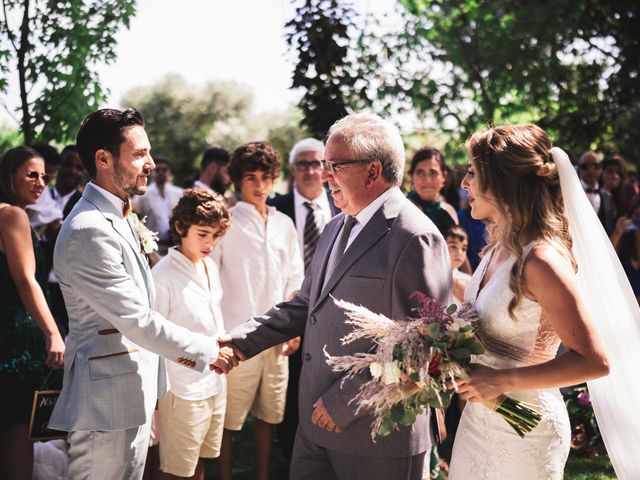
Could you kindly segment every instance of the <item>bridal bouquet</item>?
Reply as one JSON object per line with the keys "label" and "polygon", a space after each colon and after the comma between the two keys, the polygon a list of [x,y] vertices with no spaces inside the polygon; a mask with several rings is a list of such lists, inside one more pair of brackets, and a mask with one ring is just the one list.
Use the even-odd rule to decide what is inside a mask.
{"label": "bridal bouquet", "polygon": [[[347,318],[346,323],[355,326],[353,331],[341,339],[344,345],[362,338],[372,339],[378,347],[376,353],[359,353],[354,356],[332,357],[325,351],[328,363],[334,371],[344,373],[348,379],[368,368],[373,378],[364,384],[353,401],[357,402],[358,408],[371,411],[375,419],[372,426],[372,438],[389,435],[398,425],[411,426],[426,407],[445,408],[449,405],[454,392],[446,386],[455,382],[455,378],[468,378],[467,369],[473,355],[484,354],[485,348],[476,335],[477,313],[466,305],[458,312],[455,305],[445,308],[423,294],[414,293],[418,300],[417,317],[398,322],[348,302],[334,299],[337,306],[345,311]],[[540,422],[541,415],[532,406],[503,395],[484,404],[500,414],[522,438]]]}

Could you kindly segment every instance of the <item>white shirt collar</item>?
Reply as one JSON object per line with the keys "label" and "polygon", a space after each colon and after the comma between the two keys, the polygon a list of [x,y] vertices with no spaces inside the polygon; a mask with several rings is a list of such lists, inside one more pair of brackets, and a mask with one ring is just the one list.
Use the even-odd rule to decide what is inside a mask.
{"label": "white shirt collar", "polygon": [[112,204],[122,218],[124,218],[124,214],[123,214],[125,202],[124,201],[112,193],[92,182],[90,183],[93,187],[105,196],[108,201]]}
{"label": "white shirt collar", "polygon": [[373,216],[386,201],[399,191],[399,187],[391,187],[384,192],[358,213],[356,217],[358,224],[364,227]]}
{"label": "white shirt collar", "polygon": [[313,199],[309,199],[304,196],[300,193],[295,186],[293,190],[294,202],[295,206],[302,205],[306,202],[312,202],[324,207],[325,202],[328,207],[328,201],[327,197],[326,192],[323,188],[321,192],[317,197]]}
{"label": "white shirt collar", "polygon": [[[247,202],[242,201],[238,201],[234,207],[241,211],[246,212],[249,214],[254,214],[260,216],[259,212],[254,205]],[[276,211],[276,208],[271,206],[267,205],[267,215],[270,216],[274,215]]]}
{"label": "white shirt collar", "polygon": [[194,187],[201,188],[209,191],[213,191],[213,189],[208,185],[202,182],[199,179],[194,181]]}

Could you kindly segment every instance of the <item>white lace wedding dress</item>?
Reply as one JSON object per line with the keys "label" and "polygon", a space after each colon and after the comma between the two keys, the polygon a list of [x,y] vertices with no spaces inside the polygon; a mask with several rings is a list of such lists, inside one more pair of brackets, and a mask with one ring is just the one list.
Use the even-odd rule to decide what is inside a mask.
{"label": "white lace wedding dress", "polygon": [[[500,416],[481,404],[468,402],[463,412],[455,440],[449,476],[450,480],[514,479],[523,480],[539,480],[562,479],[564,467],[570,448],[570,428],[568,416],[562,397],[558,388],[532,391],[505,393],[510,397],[537,405],[542,415],[539,425],[522,439]],[[480,285],[491,257],[491,252],[482,259],[465,292],[465,302],[472,302],[480,316],[480,332],[487,349],[485,354],[474,359],[474,362],[500,369],[542,363],[554,357],[560,343],[559,339],[546,322],[537,303],[523,296],[515,311],[515,320],[508,314],[508,305],[513,296],[509,288],[509,277],[515,258],[505,261],[479,291]],[[524,258],[529,254],[535,244],[531,243],[523,250]]]}

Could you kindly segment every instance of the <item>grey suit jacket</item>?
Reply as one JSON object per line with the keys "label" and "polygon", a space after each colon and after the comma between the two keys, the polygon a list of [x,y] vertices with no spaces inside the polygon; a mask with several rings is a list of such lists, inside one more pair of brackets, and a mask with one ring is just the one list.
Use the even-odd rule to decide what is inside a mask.
{"label": "grey suit jacket", "polygon": [[[373,350],[374,344],[368,341],[360,341],[344,346],[339,340],[353,329],[345,323],[345,315],[334,303],[330,296],[365,306],[371,310],[402,322],[412,314],[411,294],[419,290],[445,304],[450,300],[451,270],[446,243],[433,223],[399,192],[385,202],[366,225],[346,251],[331,280],[322,288],[325,267],[333,244],[340,230],[345,215],[339,214],[327,225],[319,240],[318,246],[300,291],[291,301],[281,303],[262,316],[253,318],[230,333],[238,347],[251,356],[269,347],[304,333],[303,365],[299,391],[300,426],[307,438],[325,448],[354,455],[389,457],[401,457],[419,454],[432,446],[428,416],[420,415],[412,428],[405,427],[373,442],[370,435],[373,418],[364,411],[356,412],[357,406],[352,401],[362,384],[371,378],[368,371],[355,378],[345,381],[326,364],[323,348],[331,355],[349,355]],[[342,432],[336,433],[323,430],[311,423],[313,404],[320,398]]]}
{"label": "grey suit jacket", "polygon": [[155,291],[149,267],[132,226],[103,194],[90,183],[83,192],[83,196],[64,223],[57,240],[54,252],[54,267],[59,280],[69,317],[69,333],[65,341],[66,346],[63,388],[49,423],[50,428],[69,431],[82,430],[121,430],[141,425],[149,420],[157,399],[166,392],[166,373],[158,355],[204,371],[215,348],[214,338],[192,333],[168,321],[153,311]]}

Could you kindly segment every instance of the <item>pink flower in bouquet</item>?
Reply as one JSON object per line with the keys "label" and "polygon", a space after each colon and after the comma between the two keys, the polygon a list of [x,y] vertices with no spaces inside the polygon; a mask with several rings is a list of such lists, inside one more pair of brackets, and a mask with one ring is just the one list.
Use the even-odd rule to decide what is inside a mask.
{"label": "pink flower in bouquet", "polygon": [[577,396],[577,400],[579,404],[583,407],[587,407],[591,404],[589,392],[585,391],[580,393]]}

